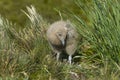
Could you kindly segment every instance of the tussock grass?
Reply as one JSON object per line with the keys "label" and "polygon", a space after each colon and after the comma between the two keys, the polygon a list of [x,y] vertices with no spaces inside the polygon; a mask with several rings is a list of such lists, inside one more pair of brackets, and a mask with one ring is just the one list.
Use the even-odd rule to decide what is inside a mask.
{"label": "tussock grass", "polygon": [[50,24],[44,20],[40,14],[38,14],[33,6],[29,7],[27,7],[28,12],[23,11],[30,21],[29,22],[26,26],[26,27],[18,31],[17,32],[14,28],[18,25],[12,23],[0,16],[0,70],[0,79],[3,80],[119,80],[120,76],[120,44],[119,46],[120,40],[120,10],[119,1],[117,0],[108,0],[104,1],[94,0],[91,1],[92,6],[91,7],[82,5],[79,0],[75,0],[76,5],[81,9],[83,10],[84,15],[86,15],[90,24],[83,19],[78,15],[72,14],[71,17],[71,21],[76,27],[78,31],[80,38],[82,35],[82,42],[80,39],[77,51],[77,53],[81,55],[75,55],[73,59],[78,58],[77,63],[72,63],[74,64],[70,65],[66,62],[56,62],[56,61],[53,56],[45,35],[46,33],[47,28]]}
{"label": "tussock grass", "polygon": [[[87,41],[91,46],[91,52],[89,53],[93,53],[91,55],[87,54],[85,56],[87,60],[95,64],[99,64],[99,66],[97,70],[99,71],[98,74],[94,76],[95,77],[91,80],[97,79],[98,80],[119,80],[119,70],[120,50],[119,42],[120,30],[120,10],[119,1],[117,0],[110,0],[112,1],[105,0],[107,1],[92,0],[92,5],[93,7],[86,6],[82,6],[82,2],[81,4],[79,0],[77,0],[75,1],[79,8],[83,10],[83,12],[88,18],[91,24],[89,24],[86,22],[78,15],[72,14],[75,15],[71,17],[73,17],[75,21],[74,21],[77,27],[79,34],[83,36],[85,40],[84,42],[83,40],[83,43],[87,43],[85,41]],[[98,75],[100,76],[96,78],[97,75]],[[83,55],[85,54],[84,52]],[[112,77],[114,76],[115,78]],[[89,9],[89,13],[88,11]],[[114,74],[115,72],[115,76]],[[79,25],[81,26],[78,26]]]}

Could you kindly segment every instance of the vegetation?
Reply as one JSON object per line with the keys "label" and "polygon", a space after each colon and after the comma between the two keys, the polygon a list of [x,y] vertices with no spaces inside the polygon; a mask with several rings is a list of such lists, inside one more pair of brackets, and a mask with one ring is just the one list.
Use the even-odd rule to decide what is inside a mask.
{"label": "vegetation", "polygon": [[23,13],[28,17],[29,21],[30,22],[25,24],[27,24],[24,28],[17,31],[16,31],[15,27],[18,25],[12,23],[6,19],[1,16],[0,17],[0,55],[0,63],[1,61],[0,68],[0,80],[119,80],[120,78],[120,38],[120,8],[119,1],[117,0],[106,0],[101,1],[97,0],[91,0],[91,7],[87,6],[88,5],[83,5],[83,3],[78,0],[75,0],[76,6],[79,10],[82,10],[82,14],[88,18],[84,19],[78,14],[74,13],[74,11],[68,11],[70,12],[66,15],[70,18],[69,19],[75,26],[78,31],[80,37],[79,42],[78,48],[76,52],[78,54],[73,57],[75,62],[71,65],[69,65],[66,61],[60,62],[56,62],[53,55],[48,43],[45,35],[47,28],[49,24],[36,10],[33,6],[27,7],[27,11],[22,10]]}
{"label": "vegetation", "polygon": [[64,1],[66,0],[26,0],[28,1],[22,0],[0,0],[0,14],[6,18],[14,23],[16,23],[20,26],[17,27],[23,28],[27,22],[28,20],[28,18],[20,11],[23,10],[27,11],[26,8],[26,6],[34,5],[37,10],[47,21],[52,22],[53,22],[60,19],[57,9],[62,10],[69,7],[69,9],[74,11],[77,12],[77,11],[74,4],[73,4],[72,0]]}

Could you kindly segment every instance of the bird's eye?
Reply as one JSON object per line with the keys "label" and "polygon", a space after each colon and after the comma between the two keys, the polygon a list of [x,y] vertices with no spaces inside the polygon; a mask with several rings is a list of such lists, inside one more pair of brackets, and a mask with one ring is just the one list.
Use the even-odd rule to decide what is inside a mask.
{"label": "bird's eye", "polygon": [[57,34],[60,36],[62,36],[62,34]]}

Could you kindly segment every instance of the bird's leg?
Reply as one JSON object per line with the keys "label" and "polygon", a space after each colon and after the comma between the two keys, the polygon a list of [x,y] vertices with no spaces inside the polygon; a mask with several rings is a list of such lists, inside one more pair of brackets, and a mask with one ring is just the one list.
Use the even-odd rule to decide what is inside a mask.
{"label": "bird's leg", "polygon": [[68,60],[71,65],[72,60],[71,62],[72,58],[72,55],[69,55]]}
{"label": "bird's leg", "polygon": [[60,53],[59,51],[56,56],[57,60],[58,61],[59,61]]}

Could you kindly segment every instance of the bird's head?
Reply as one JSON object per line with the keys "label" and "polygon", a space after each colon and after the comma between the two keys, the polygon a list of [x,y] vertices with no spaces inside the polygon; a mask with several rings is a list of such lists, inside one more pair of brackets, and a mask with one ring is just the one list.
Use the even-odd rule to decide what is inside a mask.
{"label": "bird's head", "polygon": [[61,42],[64,47],[67,35],[67,28],[65,27],[61,29],[59,29],[59,30],[56,34],[58,38]]}

